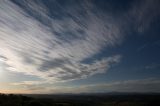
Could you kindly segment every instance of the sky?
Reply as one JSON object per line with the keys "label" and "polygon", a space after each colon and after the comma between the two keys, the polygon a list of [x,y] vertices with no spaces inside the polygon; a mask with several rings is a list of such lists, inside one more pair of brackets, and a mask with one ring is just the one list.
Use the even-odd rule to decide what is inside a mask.
{"label": "sky", "polygon": [[93,93],[116,92],[160,92],[160,13],[160,0],[0,0],[0,92],[3,93],[51,94],[58,93]]}

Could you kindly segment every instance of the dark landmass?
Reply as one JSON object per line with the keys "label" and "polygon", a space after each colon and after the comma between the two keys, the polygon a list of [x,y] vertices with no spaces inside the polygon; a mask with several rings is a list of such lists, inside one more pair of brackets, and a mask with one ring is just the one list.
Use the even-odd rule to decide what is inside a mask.
{"label": "dark landmass", "polygon": [[114,93],[103,93],[85,94],[32,94],[22,95],[4,94],[0,94],[0,106],[160,106],[160,94],[158,93],[116,93],[112,92]]}

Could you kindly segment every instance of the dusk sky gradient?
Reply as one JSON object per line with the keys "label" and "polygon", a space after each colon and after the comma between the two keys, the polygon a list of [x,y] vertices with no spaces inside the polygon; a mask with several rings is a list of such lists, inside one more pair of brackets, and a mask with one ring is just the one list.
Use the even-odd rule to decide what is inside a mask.
{"label": "dusk sky gradient", "polygon": [[109,92],[160,92],[160,0],[0,0],[0,93],[35,93],[39,94],[50,93],[86,93]]}

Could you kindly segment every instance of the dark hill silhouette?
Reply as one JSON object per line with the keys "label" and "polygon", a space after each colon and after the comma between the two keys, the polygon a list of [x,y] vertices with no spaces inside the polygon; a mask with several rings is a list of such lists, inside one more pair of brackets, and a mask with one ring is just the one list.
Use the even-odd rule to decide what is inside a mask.
{"label": "dark hill silhouette", "polygon": [[53,95],[33,95],[35,94],[29,95],[22,95],[4,94],[0,94],[0,106],[160,106],[160,94],[153,93],[149,94],[143,94],[133,93],[129,94],[125,93],[116,93],[110,94],[112,93],[107,94],[108,93],[104,94],[70,94],[64,95],[66,94],[57,95],[59,94]]}

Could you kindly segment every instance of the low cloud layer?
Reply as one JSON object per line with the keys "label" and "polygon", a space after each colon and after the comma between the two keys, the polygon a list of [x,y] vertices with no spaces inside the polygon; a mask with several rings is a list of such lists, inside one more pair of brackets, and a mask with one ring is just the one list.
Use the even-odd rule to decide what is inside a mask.
{"label": "low cloud layer", "polygon": [[31,82],[33,81],[17,83],[11,84],[14,86],[23,86],[24,88],[23,90],[27,92],[25,93],[40,93],[38,92],[45,93],[93,93],[114,92],[139,92],[143,93],[148,92],[160,92],[160,80],[158,79],[153,78],[149,78],[147,79],[142,79],[132,80],[120,81],[116,81],[108,83],[91,84],[78,86],[53,86],[55,87],[49,86],[44,86],[45,82],[42,83],[44,84],[37,82]]}

